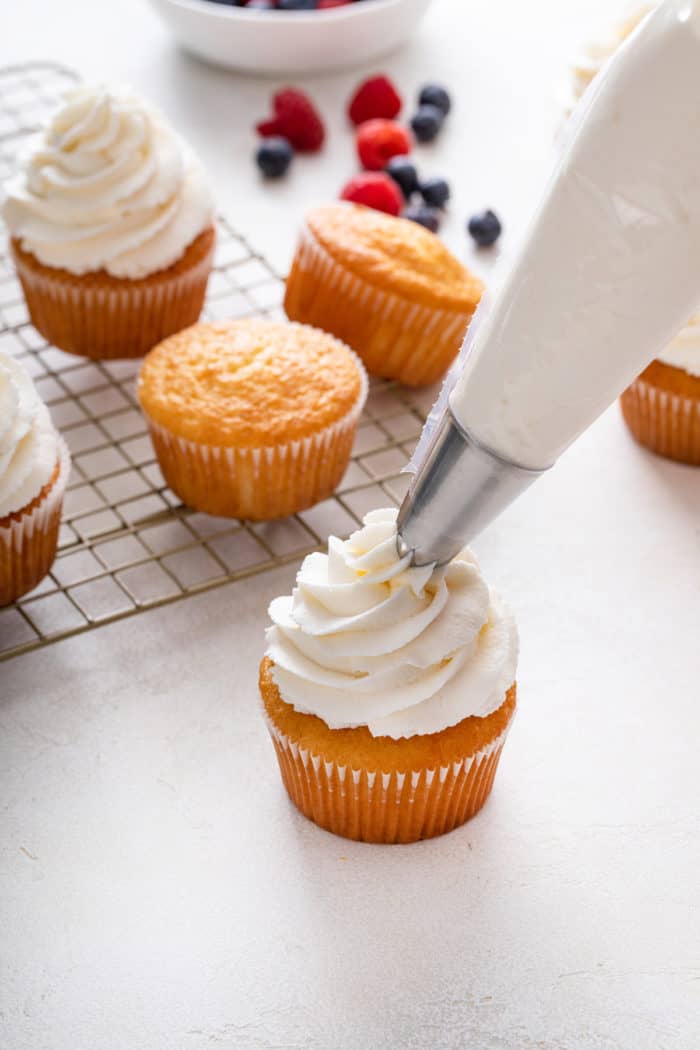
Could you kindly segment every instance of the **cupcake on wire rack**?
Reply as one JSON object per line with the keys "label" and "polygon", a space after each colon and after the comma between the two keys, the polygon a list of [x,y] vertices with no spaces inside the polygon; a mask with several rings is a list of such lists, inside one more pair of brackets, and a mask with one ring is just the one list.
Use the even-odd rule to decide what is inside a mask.
{"label": "cupcake on wire rack", "polygon": [[47,409],[41,400],[28,373],[10,356],[0,352],[0,606],[8,605],[35,587],[51,568],[56,552],[63,498],[70,470],[70,459],[67,447],[53,426]]}
{"label": "cupcake on wire rack", "polygon": [[471,552],[465,549],[445,567],[414,567],[397,553],[396,510],[376,510],[365,516],[362,528],[343,542],[331,536],[327,553],[310,554],[302,565],[292,594],[272,601],[266,651],[258,676],[264,713],[288,795],[302,813],[321,827],[348,838],[381,843],[406,843],[452,831],[479,811],[488,797],[516,703],[517,628],[512,614],[487,585]]}
{"label": "cupcake on wire rack", "polygon": [[212,200],[200,165],[159,113],[127,91],[86,86],[70,93],[29,155],[20,174],[6,186],[2,214],[11,236],[11,250],[33,324],[49,342],[66,351],[95,359],[141,356],[162,338],[198,320],[212,263],[215,238]]}

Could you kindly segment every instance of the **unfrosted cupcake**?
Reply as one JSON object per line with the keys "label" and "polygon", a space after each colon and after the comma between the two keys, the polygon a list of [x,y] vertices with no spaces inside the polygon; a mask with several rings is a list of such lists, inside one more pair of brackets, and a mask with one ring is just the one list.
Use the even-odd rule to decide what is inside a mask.
{"label": "unfrosted cupcake", "polygon": [[55,430],[46,407],[41,401],[27,372],[12,357],[0,352],[0,607],[9,604],[35,587],[49,570],[55,557],[63,498],[70,469],[70,458],[66,445]]}
{"label": "unfrosted cupcake", "polygon": [[621,404],[624,418],[632,434],[640,443],[659,455],[693,465],[700,465],[700,316],[695,316],[684,330],[677,336],[622,395]]}
{"label": "unfrosted cupcake", "polygon": [[444,568],[413,567],[396,553],[396,510],[376,510],[365,517],[363,527],[344,542],[331,537],[327,554],[313,553],[303,561],[293,594],[271,602],[266,654],[260,667],[260,686],[265,715],[289,798],[309,819],[338,835],[370,842],[409,842],[442,834],[464,823],[482,807],[489,794],[516,703],[517,630],[512,615],[488,587],[471,552],[465,550]]}
{"label": "unfrosted cupcake", "polygon": [[312,324],[333,333],[353,348],[361,357],[370,373],[414,386],[431,384],[446,372],[460,348],[470,320],[483,292],[483,283],[451,255],[440,239],[419,224],[354,204],[338,203],[312,209],[306,217],[286,287],[285,309],[290,319]]}
{"label": "unfrosted cupcake", "polygon": [[219,516],[264,520],[293,514],[331,495],[347,468],[357,423],[368,392],[365,371],[354,353],[333,337],[307,326],[256,320],[196,325],[162,342],[147,355],[140,372],[138,393],[164,477],[175,493],[189,506]]}
{"label": "unfrosted cupcake", "polygon": [[126,91],[82,87],[71,93],[46,129],[19,176],[7,186],[2,213],[11,235],[12,252],[33,324],[48,341],[66,351],[96,359],[141,356],[162,338],[196,321],[201,311],[214,250],[213,204],[201,167],[157,112]]}

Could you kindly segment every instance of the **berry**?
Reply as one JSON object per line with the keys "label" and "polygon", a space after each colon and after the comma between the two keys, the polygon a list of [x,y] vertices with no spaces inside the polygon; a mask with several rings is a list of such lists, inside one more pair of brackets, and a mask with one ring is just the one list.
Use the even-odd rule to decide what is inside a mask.
{"label": "berry", "polygon": [[404,155],[397,155],[388,162],[385,169],[388,175],[397,183],[406,199],[410,198],[412,194],[418,190],[419,186],[418,178],[416,168],[409,158]]}
{"label": "berry", "polygon": [[438,134],[442,126],[444,119],[444,113],[437,106],[425,104],[419,107],[411,119],[411,126],[416,138],[420,142],[430,142],[434,140]]}
{"label": "berry", "polygon": [[451,99],[445,88],[437,84],[427,84],[421,90],[418,97],[419,106],[428,105],[434,106],[441,110],[445,117],[451,110]]}
{"label": "berry", "polygon": [[322,10],[331,9],[347,5],[353,1],[351,0],[318,0],[317,7],[318,10]]}
{"label": "berry", "polygon": [[479,246],[486,247],[493,245],[500,235],[502,231],[502,225],[496,214],[490,209],[482,213],[473,216],[468,223],[468,232]]}
{"label": "berry", "polygon": [[363,173],[350,180],[341,191],[341,199],[364,205],[371,208],[395,216],[399,215],[404,204],[403,196],[396,184],[389,176],[382,172],[375,173]]}
{"label": "berry", "polygon": [[293,149],[287,139],[280,137],[269,137],[262,142],[256,151],[256,163],[265,176],[272,178],[276,178],[286,174],[294,155]]}
{"label": "berry", "polygon": [[425,227],[433,233],[437,233],[440,225],[440,214],[438,210],[421,203],[413,205],[410,205],[403,210],[402,216]]}
{"label": "berry", "polygon": [[262,137],[279,136],[286,138],[296,150],[303,152],[314,152],[320,149],[325,137],[325,131],[323,122],[309,98],[303,93],[293,88],[285,88],[277,93],[273,99],[274,117],[257,124],[257,131]]}
{"label": "berry", "polygon": [[374,119],[366,122],[359,126],[356,136],[356,145],[359,158],[364,168],[368,170],[379,171],[383,170],[390,159],[396,155],[409,153],[412,146],[412,140],[408,131],[400,125],[393,121],[381,119]]}
{"label": "berry", "polygon": [[348,115],[354,125],[359,125],[366,121],[377,118],[394,119],[402,108],[402,100],[393,84],[386,76],[378,75],[363,82],[357,89],[348,106]]}
{"label": "berry", "polygon": [[317,0],[277,0],[276,6],[278,10],[287,11],[304,11],[317,9]]}
{"label": "berry", "polygon": [[438,208],[443,208],[450,197],[450,187],[446,180],[442,178],[430,178],[420,184],[420,192],[426,204]]}

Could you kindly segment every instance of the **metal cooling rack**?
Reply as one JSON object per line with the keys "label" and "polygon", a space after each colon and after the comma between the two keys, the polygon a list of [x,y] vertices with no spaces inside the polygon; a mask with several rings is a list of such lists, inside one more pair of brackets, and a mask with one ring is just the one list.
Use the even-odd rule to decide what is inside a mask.
{"label": "metal cooling rack", "polygon": [[[72,452],[73,466],[64,505],[58,555],[51,572],[38,587],[15,604],[0,611],[0,661],[89,629],[296,560],[325,543],[330,532],[342,535],[354,529],[367,510],[403,499],[407,477],[399,476],[435,397],[435,390],[416,392],[373,379],[348,471],[333,497],[294,517],[269,523],[248,523],[208,516],[184,507],[164,483],[134,393],[139,361],[89,362],[49,346],[30,323],[4,240],[0,245],[0,350],[13,354],[28,369]],[[283,281],[266,260],[220,218],[216,264],[210,280],[204,318],[282,317]],[[0,183],[13,172],[20,152],[78,75],[48,62],[0,69]]]}

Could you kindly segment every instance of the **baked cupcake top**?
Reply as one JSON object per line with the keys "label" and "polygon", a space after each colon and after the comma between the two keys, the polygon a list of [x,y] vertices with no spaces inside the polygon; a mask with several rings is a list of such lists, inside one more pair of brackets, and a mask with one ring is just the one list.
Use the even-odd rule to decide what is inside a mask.
{"label": "baked cupcake top", "polygon": [[26,161],[23,172],[8,185],[2,213],[11,234],[43,264],[79,275],[104,269],[114,277],[138,279],[173,265],[182,255],[189,244],[213,222],[213,203],[200,165],[158,112],[125,90],[86,86],[70,93]]}
{"label": "baked cupcake top", "polygon": [[385,289],[409,298],[418,303],[462,311],[476,308],[484,288],[482,281],[464,267],[434,234],[415,222],[390,216],[363,206],[349,203],[336,203],[312,209],[306,216],[306,226],[318,243],[338,262],[357,276]]}
{"label": "baked cupcake top", "polygon": [[264,447],[305,438],[361,410],[368,389],[365,372],[357,356],[342,343],[320,330],[305,325],[257,320],[244,320],[206,324],[197,324],[161,342],[146,357],[141,369],[138,392],[143,409],[152,420],[189,441],[216,446],[249,448]]}
{"label": "baked cupcake top", "polygon": [[41,400],[29,375],[21,365],[7,354],[0,352],[0,519],[20,510],[32,502],[50,480],[57,466],[59,455],[59,438],[46,407]]}
{"label": "baked cupcake top", "polygon": [[500,707],[515,679],[518,651],[517,629],[511,612],[487,587],[472,552],[464,550],[445,567],[413,567],[409,557],[397,557],[396,510],[376,510],[364,517],[363,527],[344,542],[331,536],[327,554],[313,553],[303,560],[292,595],[275,599],[268,610],[274,625],[267,631],[267,655],[273,663],[271,674],[283,700],[300,712],[320,717],[332,730],[367,726],[372,736],[398,738],[440,732],[470,716],[485,717]]}

